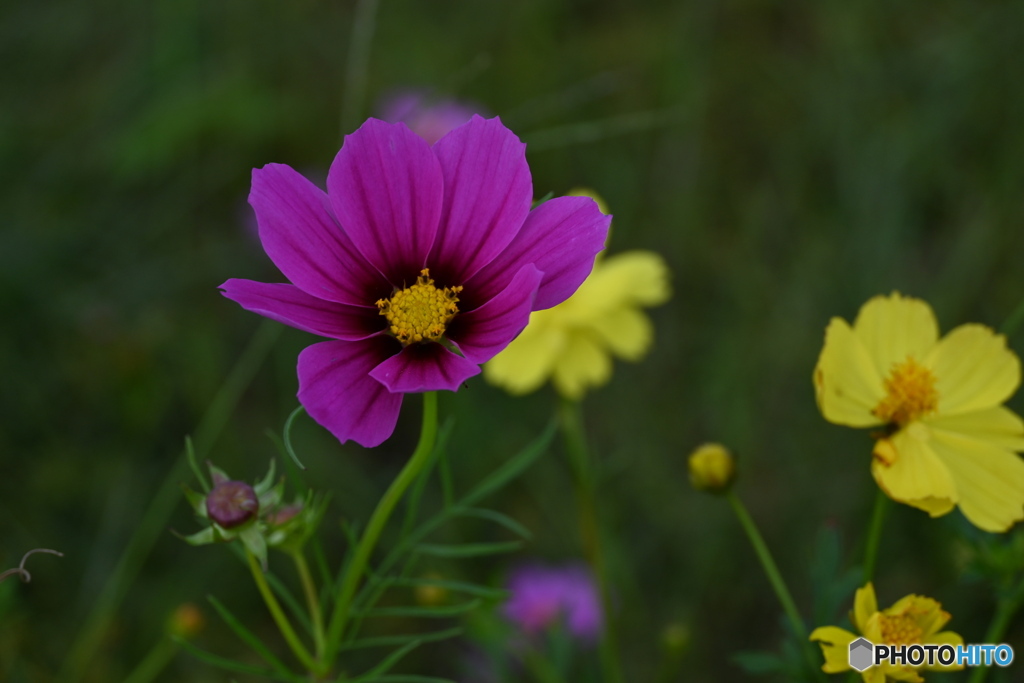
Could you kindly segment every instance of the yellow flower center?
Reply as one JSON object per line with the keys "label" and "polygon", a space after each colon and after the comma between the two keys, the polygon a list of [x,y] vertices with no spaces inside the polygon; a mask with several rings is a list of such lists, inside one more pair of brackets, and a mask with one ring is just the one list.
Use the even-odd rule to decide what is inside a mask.
{"label": "yellow flower center", "polygon": [[910,615],[902,614],[892,616],[881,614],[879,618],[881,629],[881,635],[884,643],[893,645],[922,643],[923,631],[916,621]]}
{"label": "yellow flower center", "polygon": [[935,377],[931,371],[919,363],[909,355],[903,363],[894,364],[889,376],[883,383],[887,394],[874,409],[873,414],[886,423],[893,423],[902,426],[936,411],[938,406],[938,393],[935,387]]}
{"label": "yellow flower center", "polygon": [[462,291],[463,286],[447,287],[439,290],[429,276],[429,269],[423,269],[415,284],[394,293],[390,299],[377,301],[376,305],[387,319],[390,332],[404,345],[416,342],[440,340],[447,326],[458,312],[458,293]]}

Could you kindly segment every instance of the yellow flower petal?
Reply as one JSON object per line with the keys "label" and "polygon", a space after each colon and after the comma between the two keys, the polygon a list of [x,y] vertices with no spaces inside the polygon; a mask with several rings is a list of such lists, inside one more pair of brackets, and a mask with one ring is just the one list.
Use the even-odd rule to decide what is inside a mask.
{"label": "yellow flower petal", "polygon": [[539,311],[531,314],[530,322],[523,332],[500,353],[484,365],[483,373],[486,380],[495,385],[500,386],[515,395],[522,395],[538,389],[551,375],[555,364],[567,345],[564,332],[557,328],[546,323],[545,316],[550,311]]}
{"label": "yellow flower petal", "polygon": [[882,379],[866,348],[845,321],[839,318],[833,318],[826,330],[825,342],[814,373],[814,381],[818,405],[824,417],[831,422],[854,427],[864,427],[880,425],[880,420],[871,413],[885,395]]}
{"label": "yellow flower petal", "polygon": [[613,353],[629,361],[638,361],[647,353],[653,341],[654,331],[650,319],[640,310],[633,308],[622,308],[615,311],[610,312],[591,322],[591,326]]}
{"label": "yellow flower petal", "polygon": [[932,428],[950,432],[957,432],[983,441],[987,441],[1009,450],[1024,451],[1024,421],[1012,411],[1002,406],[999,406],[978,411],[948,415],[938,415],[924,420]]}
{"label": "yellow flower petal", "polygon": [[876,668],[882,671],[888,678],[899,681],[904,681],[908,683],[921,683],[924,679],[919,675],[915,669],[908,666],[893,666],[886,663]]}
{"label": "yellow flower petal", "polygon": [[876,595],[872,583],[868,582],[865,586],[856,591],[855,596],[853,615],[853,622],[855,627],[863,633],[865,630],[868,619],[878,611]]}
{"label": "yellow flower petal", "polygon": [[931,351],[938,339],[938,326],[930,305],[921,300],[894,293],[889,296],[876,296],[863,305],[854,323],[853,329],[864,345],[873,360],[878,371],[886,376],[894,364],[904,362],[909,355],[921,361]]}
{"label": "yellow flower petal", "polygon": [[975,411],[998,406],[1014,393],[1021,381],[1021,364],[1015,353],[1007,348],[1005,336],[996,334],[990,329],[982,325],[968,324],[956,328],[942,339],[926,360],[936,376],[936,388],[939,394],[939,410],[942,415]]}
{"label": "yellow flower petal", "polygon": [[886,683],[884,670],[880,667],[872,667],[861,673],[864,683]]}
{"label": "yellow flower petal", "polygon": [[593,312],[612,310],[627,306],[637,306],[648,307],[662,304],[670,298],[671,292],[669,281],[670,272],[662,257],[651,251],[635,250],[610,256],[596,265],[592,273],[570,300],[579,307]]}
{"label": "yellow flower petal", "polygon": [[610,379],[612,366],[608,354],[593,338],[585,334],[570,334],[567,339],[567,346],[554,367],[554,375],[553,380],[556,388],[564,397],[578,400],[588,388],[605,384]]}
{"label": "yellow flower petal", "polygon": [[933,449],[932,435],[927,427],[919,423],[914,423],[889,438],[877,441],[871,468],[876,482],[893,499],[925,510],[934,517],[948,512],[957,500],[957,491],[947,462],[937,456]]}
{"label": "yellow flower petal", "polygon": [[[951,631],[945,631],[933,635],[926,639],[926,643],[940,645],[947,644],[954,647],[965,644],[961,635]],[[962,664],[957,664],[954,659],[954,664],[947,666],[943,666],[937,662],[931,666],[925,665],[923,668],[930,670],[960,670],[964,668]]]}
{"label": "yellow flower petal", "polygon": [[887,615],[897,616],[906,614],[911,617],[921,630],[923,642],[929,642],[928,638],[939,631],[950,620],[950,614],[942,610],[940,602],[928,597],[912,594],[904,597],[882,612]]}
{"label": "yellow flower petal", "polygon": [[959,507],[967,518],[976,526],[984,530],[998,532],[1007,530],[1014,522],[1024,519],[1024,459],[996,444],[954,432],[934,428],[930,444],[935,453],[943,462],[956,482]]}
{"label": "yellow flower petal", "polygon": [[828,673],[836,673],[849,670],[849,644],[859,636],[838,627],[830,626],[816,628],[810,635],[809,640],[819,642],[825,661],[821,671]]}

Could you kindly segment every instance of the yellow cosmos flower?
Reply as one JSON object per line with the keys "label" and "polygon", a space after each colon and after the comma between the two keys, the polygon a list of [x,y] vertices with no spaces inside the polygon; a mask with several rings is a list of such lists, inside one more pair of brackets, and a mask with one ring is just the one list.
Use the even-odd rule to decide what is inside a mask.
{"label": "yellow cosmos flower", "polygon": [[[641,308],[662,304],[670,298],[669,270],[661,257],[653,252],[636,250],[604,258],[600,254],[592,272],[572,297],[552,308],[531,313],[528,326],[510,345],[484,366],[483,375],[487,381],[517,395],[533,392],[550,379],[559,393],[570,399],[580,399],[587,389],[605,384],[611,377],[613,355],[629,361],[638,361],[647,353],[653,341],[653,325]],[[604,211],[603,202],[593,194],[578,190],[570,194],[593,196]]]}
{"label": "yellow cosmos flower", "polygon": [[[964,643],[963,638],[953,631],[939,631],[951,618],[934,599],[912,594],[904,597],[885,610],[879,612],[873,584],[869,582],[862,588],[857,590],[851,619],[860,634],[875,645],[947,644],[955,647]],[[814,629],[809,640],[819,641],[825,660],[822,670],[827,673],[839,673],[849,670],[849,644],[860,636],[838,627],[828,626]],[[862,671],[864,683],[884,683],[891,680],[919,683],[924,680],[918,673],[919,669],[940,670],[962,670],[962,665],[924,665],[916,667],[908,665],[894,666],[886,662]]]}
{"label": "yellow cosmos flower", "polygon": [[873,298],[862,307],[852,327],[840,318],[833,318],[826,331],[825,343],[814,374],[817,403],[826,420],[853,427],[885,427],[875,444],[871,469],[876,482],[890,498],[920,508],[936,518],[957,506],[974,525],[987,531],[1004,531],[1024,516],[1024,461],[1014,452],[1024,450],[1024,420],[1002,405],[1021,383],[1020,359],[1007,347],[1005,337],[977,324],[962,325],[939,340],[937,319],[924,301],[895,294]]}

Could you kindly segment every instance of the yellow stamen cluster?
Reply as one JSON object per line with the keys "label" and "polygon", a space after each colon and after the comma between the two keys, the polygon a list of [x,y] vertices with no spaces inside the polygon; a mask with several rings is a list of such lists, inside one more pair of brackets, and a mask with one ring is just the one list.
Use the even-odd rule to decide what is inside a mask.
{"label": "yellow stamen cluster", "polygon": [[922,642],[923,630],[917,622],[911,615],[905,613],[894,615],[879,614],[882,642],[892,645],[909,644],[918,644]]}
{"label": "yellow stamen cluster", "polygon": [[438,341],[444,333],[447,326],[458,312],[458,293],[462,291],[463,286],[447,287],[439,290],[429,276],[429,269],[423,269],[415,284],[394,293],[390,299],[377,301],[376,305],[387,319],[390,332],[404,345],[425,341]]}
{"label": "yellow stamen cluster", "polygon": [[936,411],[938,407],[938,393],[935,387],[936,380],[932,372],[909,355],[903,363],[895,364],[884,384],[886,395],[874,409],[873,414],[884,422],[902,426]]}

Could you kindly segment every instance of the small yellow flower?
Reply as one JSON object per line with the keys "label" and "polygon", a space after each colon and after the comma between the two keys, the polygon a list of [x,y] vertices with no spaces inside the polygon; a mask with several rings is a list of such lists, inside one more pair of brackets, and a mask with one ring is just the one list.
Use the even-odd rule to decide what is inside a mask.
{"label": "small yellow flower", "polygon": [[690,456],[688,463],[691,484],[696,490],[714,493],[722,493],[730,487],[735,477],[736,470],[733,456],[724,446],[714,443],[700,445]]}
{"label": "small yellow flower", "polygon": [[612,375],[612,354],[628,361],[638,361],[647,353],[653,341],[653,325],[641,308],[663,304],[670,297],[669,270],[661,257],[653,252],[637,250],[598,259],[591,274],[571,298],[552,308],[532,313],[527,327],[509,346],[484,366],[483,374],[486,380],[516,395],[523,395],[538,389],[550,378],[559,394],[571,399],[580,399],[587,390],[607,383]]}
{"label": "small yellow flower", "polygon": [[[879,612],[874,587],[870,582],[856,591],[851,620],[860,634],[875,645],[947,644],[955,647],[964,643],[963,638],[953,631],[939,631],[952,617],[941,609],[941,604],[931,598],[911,594],[904,597],[885,610]],[[810,640],[819,641],[825,660],[822,670],[827,673],[839,673],[849,670],[849,644],[859,636],[835,625],[816,628],[810,635]],[[909,665],[897,666],[884,663],[861,672],[865,683],[885,683],[888,679],[918,683],[924,680],[918,673],[918,669],[939,670],[962,670],[962,665],[943,666],[939,664],[914,667]]]}
{"label": "small yellow flower", "polygon": [[926,302],[895,294],[872,298],[862,307],[852,327],[839,317],[831,320],[813,378],[819,407],[827,421],[853,427],[885,427],[875,443],[871,470],[876,481],[890,498],[920,508],[934,517],[946,514],[956,505],[975,526],[988,531],[1004,531],[1024,516],[1024,462],[1014,451],[1024,451],[1024,420],[1002,405],[1021,384],[1020,360],[1007,346],[1005,337],[980,324],[961,325],[939,340],[937,320]]}

